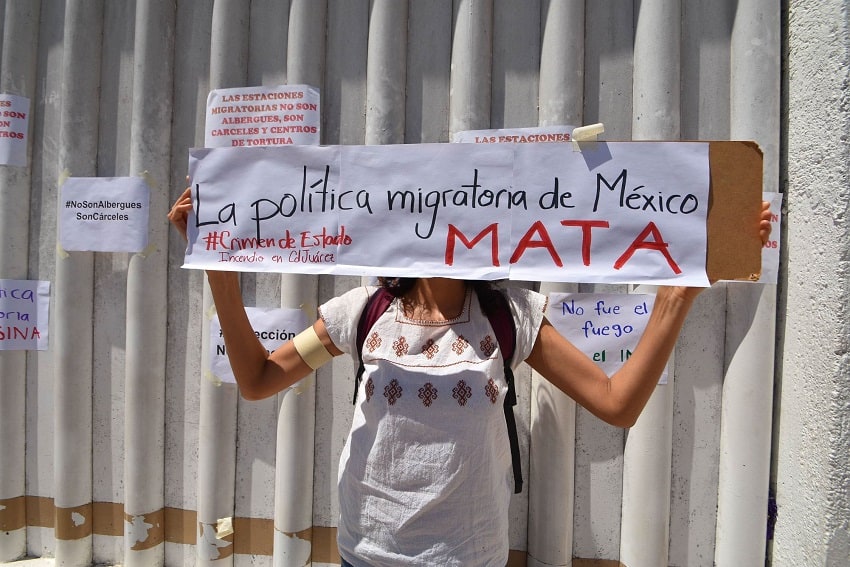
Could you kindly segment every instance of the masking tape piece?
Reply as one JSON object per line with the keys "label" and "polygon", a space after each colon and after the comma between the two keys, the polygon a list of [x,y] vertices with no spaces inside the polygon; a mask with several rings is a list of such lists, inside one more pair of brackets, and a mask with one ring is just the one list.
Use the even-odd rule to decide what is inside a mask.
{"label": "masking tape piece", "polygon": [[297,396],[298,396],[305,392],[308,388],[312,387],[313,383],[315,379],[315,373],[310,373],[309,375],[287,389]]}
{"label": "masking tape piece", "polygon": [[214,385],[220,387],[223,383],[223,381],[210,370],[204,370],[203,375],[205,379],[206,379]]}
{"label": "masking tape piece", "polygon": [[143,179],[150,189],[154,187],[153,179],[149,172],[149,171],[145,170],[138,176]]}
{"label": "masking tape piece", "polygon": [[[69,170],[65,168],[58,178],[57,184],[60,189],[64,184],[67,179],[71,176]],[[67,259],[70,255],[61,247],[61,243],[57,239],[56,252],[57,250],[57,255],[61,260]]]}
{"label": "masking tape piece", "polygon": [[574,151],[580,151],[580,142],[596,141],[598,135],[604,132],[604,123],[597,123],[594,124],[578,127],[573,130],[571,137]]}
{"label": "masking tape piece", "polygon": [[224,518],[218,519],[216,526],[216,536],[218,539],[222,539],[234,533],[232,517],[228,517]]}
{"label": "masking tape piece", "polygon": [[156,246],[155,243],[150,243],[145,249],[138,253],[136,254],[145,259],[150,255],[150,254],[156,250]]}
{"label": "masking tape piece", "polygon": [[318,309],[315,305],[311,304],[305,304],[300,304],[299,309],[303,311],[308,321],[315,318],[317,313]]}

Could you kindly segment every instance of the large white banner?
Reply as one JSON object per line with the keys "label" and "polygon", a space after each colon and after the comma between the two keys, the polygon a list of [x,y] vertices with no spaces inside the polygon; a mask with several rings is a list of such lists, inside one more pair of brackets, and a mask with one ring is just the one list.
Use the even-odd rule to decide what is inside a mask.
{"label": "large white banner", "polygon": [[419,144],[415,145],[197,149],[190,151],[190,172],[194,202],[185,267],[222,270],[336,274],[589,282],[708,285],[705,269],[709,176],[708,143],[599,143],[578,152],[566,143],[504,144]]}

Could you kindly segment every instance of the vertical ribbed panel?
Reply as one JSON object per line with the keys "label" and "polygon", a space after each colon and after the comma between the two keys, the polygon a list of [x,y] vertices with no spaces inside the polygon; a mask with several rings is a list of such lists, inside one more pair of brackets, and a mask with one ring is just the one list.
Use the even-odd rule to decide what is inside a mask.
{"label": "vertical ribbed panel", "polygon": [[[668,542],[670,502],[674,374],[674,362],[671,356],[667,384],[657,386],[637,422],[627,433],[624,455],[623,484],[623,504],[620,551],[620,562],[635,567],[668,564]],[[632,136],[636,140],[674,140],[679,138],[679,55],[681,20],[680,3],[676,0],[637,2],[634,56]],[[636,286],[635,293],[655,293],[654,286]]]}
{"label": "vertical ribbed panel", "polygon": [[[277,456],[288,459],[277,447],[277,434],[280,413],[277,396],[253,403],[239,398],[237,413],[237,439],[236,454],[237,472],[234,491],[234,518],[251,518],[269,528],[267,533],[253,534],[255,530],[237,529],[234,534],[234,565],[272,565],[272,556],[257,557],[243,553],[251,541],[262,541],[265,548],[273,550],[275,507],[274,493],[277,476],[283,462]],[[291,5],[289,1],[260,0],[251,2],[247,62],[248,71],[245,84],[249,86],[262,85],[270,87],[287,83],[287,60],[289,37],[289,17]],[[281,302],[281,276],[277,274],[246,274],[241,277],[242,296],[246,305],[264,308],[278,308]],[[249,474],[240,474],[241,463],[252,463]],[[309,515],[309,505],[304,513]]]}
{"label": "vertical ribbed panel", "polygon": [[[528,496],[529,500],[527,561],[529,567],[568,566],[572,563],[573,545],[575,445],[575,402],[532,371]],[[539,125],[580,125],[582,121],[582,99],[584,64],[583,38],[584,32],[584,4],[554,0],[542,3],[539,102]],[[577,292],[575,284],[543,283],[540,293]]]}
{"label": "vertical ribbed panel", "polygon": [[[668,560],[670,565],[713,565],[716,518],[721,396],[724,368],[725,284],[716,284],[713,288],[702,293],[695,302],[683,329],[676,351],[675,371],[677,378],[674,393],[673,454],[671,488],[670,550]],[[687,140],[729,140],[729,39],[732,27],[732,0],[708,3],[682,3],[681,92],[681,138]]]}
{"label": "vertical ribbed panel", "polygon": [[[276,450],[277,454],[275,475],[274,550],[273,564],[279,567],[308,564],[312,551],[312,540],[305,537],[313,523],[313,455],[315,420],[315,373],[300,382],[297,388],[278,395],[280,403],[276,433]],[[324,31],[326,8],[325,2],[314,2],[308,10],[307,2],[297,0],[292,3],[289,22],[291,30],[302,30],[298,33],[290,32],[286,58],[288,82],[292,84],[309,84],[320,89],[323,85],[322,70],[324,66]],[[310,324],[316,315],[318,276],[283,275],[281,279],[281,307],[304,309]]]}
{"label": "vertical ribbed panel", "polygon": [[[166,325],[166,307],[167,225],[154,221],[148,231],[148,249],[131,257],[127,277],[127,308],[125,402],[125,480],[124,565],[155,566],[164,564],[164,525],[152,519],[162,512],[164,505],[165,337],[158,331]],[[175,3],[141,0],[136,3],[135,63],[130,165],[131,173],[145,176],[151,190],[150,219],[163,219],[170,205],[169,186],[171,105],[156,96],[156,91],[172,89]]]}
{"label": "vertical ribbed panel", "polygon": [[[201,363],[203,304],[205,276],[201,271],[179,269],[187,244],[175,230],[169,230],[168,293],[168,318],[165,417],[165,511],[198,510],[199,451],[200,441],[200,394],[203,372]],[[187,149],[203,145],[205,107],[210,81],[210,31],[213,4],[203,0],[177,2],[174,59],[174,84],[172,97],[171,158],[171,204],[186,187]],[[166,519],[165,565],[196,565],[197,516],[193,513],[183,518],[176,514]],[[182,533],[180,540],[173,536]]]}
{"label": "vertical ribbed panel", "polygon": [[[619,558],[622,502],[624,430],[604,423],[584,410],[580,408],[576,413],[576,444],[574,541],[573,552],[576,557],[615,559]],[[634,32],[634,8],[632,3],[612,0],[585,3],[584,57],[585,61],[584,78],[583,123],[588,124],[602,122],[605,126],[604,140],[627,140],[631,138],[632,118],[632,91]],[[628,286],[581,284],[578,290],[582,292],[625,293]]]}
{"label": "vertical ribbed panel", "polygon": [[494,128],[534,126],[538,124],[538,113],[541,28],[541,0],[502,0],[494,4],[493,15],[490,126]]}
{"label": "vertical ribbed panel", "polygon": [[454,31],[452,42],[449,125],[450,134],[465,130],[486,128],[490,127],[491,92],[490,94],[492,50],[493,0],[455,0]]}
{"label": "vertical ribbed panel", "polygon": [[[214,307],[209,289],[205,286],[202,331],[201,366],[203,370],[201,384],[199,438],[198,513],[198,532],[197,559],[199,565],[233,565],[233,550],[232,537],[225,540],[217,538],[216,527],[219,519],[232,517],[234,512],[236,425],[238,391],[233,385],[215,385],[209,377],[209,325]],[[210,89],[236,87],[244,84],[247,65],[247,43],[248,5],[237,0],[217,0],[213,5],[210,62]]]}
{"label": "vertical ribbed panel", "polygon": [[367,72],[366,79],[367,95],[365,144],[391,144],[404,142],[405,122],[405,82],[408,8],[407,3],[390,0],[373,0],[370,13]]}
{"label": "vertical ribbed panel", "polygon": [[[763,564],[766,552],[766,530],[773,408],[773,386],[776,314],[776,287],[771,285],[730,284],[727,293],[726,356],[727,369],[723,389],[717,528],[715,563],[721,566],[737,564]],[[778,0],[747,0],[738,2],[731,41],[731,138],[756,140],[764,153],[764,191],[779,191],[780,6]]]}
{"label": "vertical ribbed panel", "polygon": [[405,142],[412,143],[442,142],[449,140],[449,93],[452,46],[453,12],[451,2],[409,2],[407,59],[405,99]]}
{"label": "vertical ribbed panel", "polygon": [[543,3],[542,18],[540,69],[540,109],[539,122],[541,126],[558,125],[582,126],[583,120],[584,56],[585,8],[582,3],[559,0],[548,0]]}
{"label": "vertical ribbed panel", "polygon": [[[25,494],[26,398],[26,351],[1,351],[0,356],[0,454],[3,460],[0,469],[0,506],[11,508],[13,502],[20,504]],[[35,106],[34,102],[40,2],[10,2],[5,5],[4,24],[7,30],[3,37],[2,64],[0,68],[0,92],[25,97],[30,100],[30,115]],[[25,167],[0,167],[0,235],[0,277],[8,279],[27,279],[28,273],[27,266],[29,238],[31,170],[29,165]],[[0,562],[14,560],[26,555],[26,520],[21,507],[17,507],[13,518],[9,518],[7,528],[0,531]],[[32,120],[27,135],[31,144]]]}
{"label": "vertical ribbed panel", "polygon": [[[56,402],[54,418],[54,452],[56,561],[62,566],[87,566],[92,560],[92,411],[92,360],[93,252],[65,252],[57,247],[53,310],[54,392]],[[100,27],[103,16],[103,3],[72,0],[65,5],[64,71],[61,90],[62,105],[58,170],[63,174],[79,177],[96,175],[98,93],[100,73]]]}

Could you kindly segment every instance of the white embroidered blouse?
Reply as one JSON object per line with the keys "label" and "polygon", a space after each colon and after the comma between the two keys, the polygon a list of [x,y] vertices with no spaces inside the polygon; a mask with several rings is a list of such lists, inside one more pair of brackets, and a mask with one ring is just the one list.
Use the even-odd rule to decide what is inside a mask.
{"label": "white embroidered blouse", "polygon": [[[407,319],[396,300],[371,328],[362,350],[365,370],[359,390],[351,430],[339,466],[340,519],[337,541],[343,558],[356,567],[441,566],[504,567],[508,557],[508,507],[513,486],[510,450],[503,406],[506,387],[497,339],[472,290],[468,292],[463,312],[454,320],[433,322]],[[320,314],[334,343],[349,355],[355,350],[357,322],[373,288],[357,288],[320,306]],[[547,297],[530,291],[510,288],[506,292],[518,332],[513,367],[517,366],[530,354],[545,311]]]}

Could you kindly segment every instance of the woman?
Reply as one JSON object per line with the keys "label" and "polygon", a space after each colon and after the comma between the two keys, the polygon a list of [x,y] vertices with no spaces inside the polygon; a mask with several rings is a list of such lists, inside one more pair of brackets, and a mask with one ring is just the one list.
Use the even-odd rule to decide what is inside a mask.
{"label": "woman", "polygon": [[[440,278],[383,281],[395,298],[371,328],[362,352],[366,369],[357,399],[351,431],[341,458],[339,473],[340,520],[337,540],[345,566],[366,567],[412,565],[505,566],[508,556],[508,506],[512,489],[511,461],[502,403],[507,390],[499,349],[492,327],[477,301],[482,283]],[[545,318],[546,296],[526,290],[504,290],[517,331],[512,367],[523,361],[593,414],[616,427],[632,427],[655,388],[692,303],[702,288],[660,287],[645,331],[629,360],[610,378],[591,360],[557,332]],[[256,337],[243,307],[237,273],[209,271],[207,276],[220,321],[230,362],[242,395],[249,400],[262,399],[287,388],[335,356],[345,353],[356,355],[356,324],[372,291],[359,287],[323,304],[313,326],[269,355]],[[192,208],[190,189],[185,190],[168,215],[171,222],[185,238],[187,217]],[[770,233],[770,210],[765,202],[759,229],[764,242]]]}

